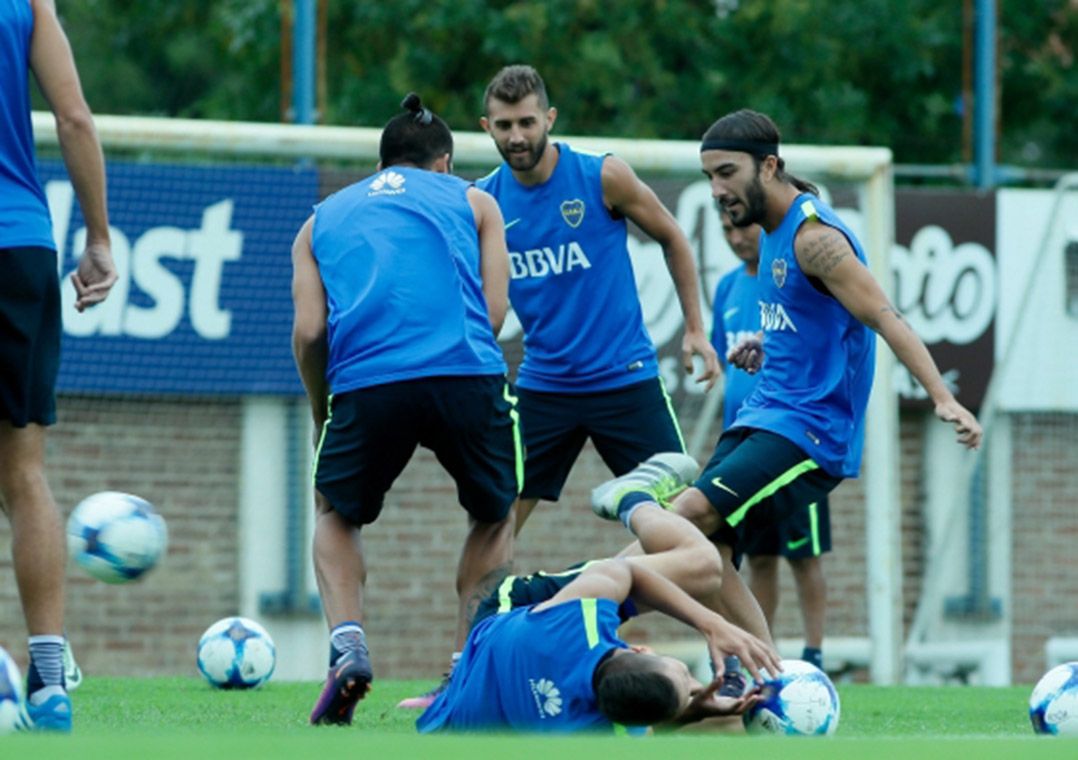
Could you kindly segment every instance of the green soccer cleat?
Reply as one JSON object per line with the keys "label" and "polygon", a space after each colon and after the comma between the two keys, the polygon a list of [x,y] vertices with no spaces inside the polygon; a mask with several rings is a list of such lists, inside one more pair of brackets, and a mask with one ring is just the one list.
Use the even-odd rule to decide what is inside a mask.
{"label": "green soccer cleat", "polygon": [[620,501],[627,493],[642,492],[652,496],[659,505],[663,506],[689,485],[700,467],[693,457],[679,452],[663,452],[652,456],[629,472],[599,485],[592,491],[591,502],[593,511],[603,519],[617,520]]}

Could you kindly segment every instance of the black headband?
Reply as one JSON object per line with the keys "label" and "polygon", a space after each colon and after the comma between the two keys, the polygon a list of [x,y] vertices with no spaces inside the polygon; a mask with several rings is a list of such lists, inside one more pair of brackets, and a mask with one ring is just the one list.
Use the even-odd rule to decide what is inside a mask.
{"label": "black headband", "polygon": [[770,155],[778,156],[778,142],[766,142],[754,140],[719,138],[703,139],[700,148],[701,152],[709,150],[728,150],[747,153],[762,157]]}

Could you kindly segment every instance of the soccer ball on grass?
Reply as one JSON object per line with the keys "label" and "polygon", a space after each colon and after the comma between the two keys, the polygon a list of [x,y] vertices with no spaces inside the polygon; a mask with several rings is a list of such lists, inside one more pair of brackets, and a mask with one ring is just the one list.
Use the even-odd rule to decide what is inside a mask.
{"label": "soccer ball on grass", "polygon": [[745,725],[750,732],[790,735],[832,735],[838,726],[840,711],[840,702],[833,684],[825,673],[810,663],[799,660],[782,660],[782,673],[765,681],[761,688],[761,700],[747,711],[744,716]]}
{"label": "soccer ball on grass", "polygon": [[1042,677],[1033,690],[1029,703],[1029,715],[1035,732],[1039,734],[1074,736],[1078,736],[1078,662],[1070,662],[1053,667]]}
{"label": "soccer ball on grass", "polygon": [[247,618],[235,616],[221,619],[209,627],[199,640],[197,654],[197,667],[213,686],[224,689],[243,689],[257,687],[269,679],[275,668],[275,646],[268,632],[261,625]]}
{"label": "soccer ball on grass", "polygon": [[77,505],[70,516],[67,525],[69,551],[79,565],[95,578],[111,584],[125,583],[138,578],[155,566],[167,547],[167,530],[164,521],[149,502],[135,495],[112,491],[92,494]]}

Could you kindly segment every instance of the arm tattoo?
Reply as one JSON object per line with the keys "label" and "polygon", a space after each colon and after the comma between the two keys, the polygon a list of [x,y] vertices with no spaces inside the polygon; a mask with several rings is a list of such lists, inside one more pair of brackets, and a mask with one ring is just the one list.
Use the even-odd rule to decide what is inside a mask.
{"label": "arm tattoo", "polygon": [[805,264],[804,268],[808,274],[824,277],[831,273],[835,267],[851,253],[849,244],[841,234],[834,230],[829,229],[819,234],[815,235],[805,243],[800,252]]}

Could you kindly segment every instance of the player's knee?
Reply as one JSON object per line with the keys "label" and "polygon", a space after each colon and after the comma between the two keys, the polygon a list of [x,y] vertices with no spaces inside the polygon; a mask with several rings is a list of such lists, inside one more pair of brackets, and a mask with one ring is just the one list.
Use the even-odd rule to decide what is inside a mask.
{"label": "player's knee", "polygon": [[699,489],[689,488],[676,498],[673,504],[674,509],[678,514],[691,522],[705,535],[710,535],[720,527],[720,517],[703,493]]}

